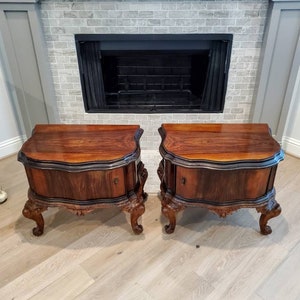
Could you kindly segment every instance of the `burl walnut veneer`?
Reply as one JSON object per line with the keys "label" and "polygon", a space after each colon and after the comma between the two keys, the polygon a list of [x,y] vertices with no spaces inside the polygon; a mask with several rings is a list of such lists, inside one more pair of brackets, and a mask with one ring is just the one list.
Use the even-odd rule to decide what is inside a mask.
{"label": "burl walnut veneer", "polygon": [[139,126],[131,125],[37,125],[34,129],[31,137],[23,145],[18,155],[18,160],[24,164],[29,184],[28,200],[23,210],[24,216],[35,221],[37,225],[33,230],[33,234],[38,236],[44,233],[44,220],[42,214],[48,207],[64,207],[78,215],[83,215],[97,208],[104,208],[116,206],[131,214],[131,226],[136,235],[143,231],[143,226],[137,223],[138,219],[145,211],[144,203],[147,197],[143,189],[148,173],[140,159],[140,151],[139,140],[143,132]]}
{"label": "burl walnut veneer", "polygon": [[206,208],[223,217],[240,208],[252,207],[262,214],[259,221],[261,234],[269,234],[273,231],[267,224],[268,220],[279,215],[282,210],[275,199],[275,190],[273,186],[278,162],[284,159],[284,154],[279,144],[271,137],[268,124],[163,124],[159,130],[162,140],[160,147],[160,152],[163,158],[158,169],[158,175],[161,181],[162,207],[162,213],[168,218],[169,224],[165,226],[166,233],[172,233],[176,225],[176,213],[188,206],[197,206]]}

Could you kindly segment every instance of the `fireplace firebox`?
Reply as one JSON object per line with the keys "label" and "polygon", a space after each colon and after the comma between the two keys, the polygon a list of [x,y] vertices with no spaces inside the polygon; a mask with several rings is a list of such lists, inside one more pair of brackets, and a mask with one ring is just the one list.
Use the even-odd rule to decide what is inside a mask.
{"label": "fireplace firebox", "polygon": [[215,34],[155,35],[142,34],[137,35],[119,34],[76,34],[75,38],[85,111],[90,113],[104,112],[117,113],[121,112],[144,113],[180,113],[223,112],[232,44],[232,34]]}

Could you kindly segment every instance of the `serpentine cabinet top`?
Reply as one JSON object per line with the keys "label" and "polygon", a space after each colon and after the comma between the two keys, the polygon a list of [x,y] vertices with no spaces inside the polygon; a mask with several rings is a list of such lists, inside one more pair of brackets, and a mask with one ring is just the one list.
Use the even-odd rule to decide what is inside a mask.
{"label": "serpentine cabinet top", "polygon": [[144,131],[137,125],[75,125],[71,124],[63,125],[36,125],[30,138],[23,145],[19,153],[19,160],[25,163],[29,161],[42,162],[49,162],[61,164],[84,164],[96,162],[119,162],[122,164],[132,161],[140,155],[139,139]]}
{"label": "serpentine cabinet top", "polygon": [[274,165],[284,158],[284,154],[278,142],[271,136],[269,128],[267,124],[214,124],[163,124],[159,130],[162,140],[160,147],[160,152],[162,156],[180,165],[188,165],[191,161],[191,166],[196,163],[211,162],[214,164],[233,164],[239,162],[243,164],[265,162],[262,167]]}

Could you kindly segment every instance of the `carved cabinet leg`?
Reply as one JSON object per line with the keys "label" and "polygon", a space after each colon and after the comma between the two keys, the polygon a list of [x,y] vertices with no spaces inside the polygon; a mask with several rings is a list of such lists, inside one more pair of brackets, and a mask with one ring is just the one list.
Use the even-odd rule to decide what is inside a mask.
{"label": "carved cabinet leg", "polygon": [[140,161],[138,168],[139,187],[137,191],[137,197],[139,204],[132,210],[131,217],[131,225],[134,232],[134,233],[139,234],[143,231],[143,226],[137,223],[139,217],[145,212],[145,208],[144,203],[147,200],[148,194],[144,192],[144,186],[146,181],[148,177],[148,172],[146,168],[144,168],[144,164]]}
{"label": "carved cabinet leg", "polygon": [[[131,226],[133,231],[135,234],[139,234],[143,232],[143,226],[137,223],[139,218],[145,211],[144,201],[147,199],[143,198],[137,198],[135,194],[134,196],[127,201],[125,205],[123,204],[121,208],[122,208],[122,210],[127,212],[130,213]],[[142,200],[142,201],[139,200],[143,199]]]}
{"label": "carved cabinet leg", "polygon": [[281,212],[281,208],[279,204],[273,199],[269,201],[269,202],[266,206],[260,209],[257,209],[261,214],[259,222],[261,233],[261,234],[266,235],[267,235],[273,232],[271,228],[267,223],[270,219],[275,217],[279,215]]}
{"label": "carved cabinet leg", "polygon": [[162,200],[162,212],[165,217],[168,218],[169,222],[169,224],[167,225],[165,225],[165,229],[166,233],[170,234],[174,232],[176,225],[176,215],[177,213],[185,208],[184,206],[178,203],[173,202],[171,197],[165,196],[164,196]]}
{"label": "carved cabinet leg", "polygon": [[132,209],[131,214],[131,223],[132,229],[135,234],[139,234],[143,232],[143,226],[140,224],[138,224],[138,220],[141,215],[145,212],[145,208],[144,204],[141,204]]}
{"label": "carved cabinet leg", "polygon": [[141,162],[139,162],[138,167],[137,173],[138,177],[138,182],[135,189],[135,193],[121,209],[130,213],[130,215],[132,229],[135,234],[139,234],[143,232],[143,226],[140,224],[138,224],[138,220],[141,215],[145,212],[145,208],[144,203],[147,199],[148,195],[144,191],[144,186],[148,176],[148,173],[146,168],[144,168],[144,164]]}
{"label": "carved cabinet leg", "polygon": [[37,227],[34,227],[32,231],[35,236],[39,236],[43,234],[44,230],[44,219],[42,215],[42,212],[48,209],[45,207],[36,203],[32,200],[28,200],[25,204],[25,205],[22,212],[24,217],[31,219],[35,221],[37,225]]}
{"label": "carved cabinet leg", "polygon": [[174,211],[167,206],[163,207],[162,208],[162,212],[164,215],[164,216],[168,218],[169,222],[169,224],[164,226],[166,233],[170,234],[174,232],[176,225],[176,215],[175,211]]}
{"label": "carved cabinet leg", "polygon": [[144,202],[147,198],[148,194],[144,192],[144,186],[148,177],[148,172],[146,168],[144,168],[144,164],[141,162],[139,162],[138,167],[137,176],[138,174],[138,183],[136,191],[137,198],[141,200],[141,202]]}
{"label": "carved cabinet leg", "polygon": [[160,182],[160,186],[161,196],[163,197],[165,196],[165,192],[167,189],[166,185],[164,181],[164,160],[162,159],[159,164],[159,166],[157,170],[157,173],[161,183]]}

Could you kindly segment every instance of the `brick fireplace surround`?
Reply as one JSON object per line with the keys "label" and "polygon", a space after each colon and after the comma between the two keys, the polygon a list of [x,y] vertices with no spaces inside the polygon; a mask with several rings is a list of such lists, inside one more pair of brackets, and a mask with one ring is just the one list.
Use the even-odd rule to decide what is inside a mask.
{"label": "brick fireplace surround", "polygon": [[[159,188],[159,182],[156,172],[160,158],[158,151],[160,140],[157,130],[163,122],[249,122],[260,53],[268,6],[268,0],[210,1],[189,1],[181,0],[173,1],[163,0],[83,1],[41,0],[40,5],[41,19],[53,78],[60,122],[65,123],[78,123],[139,124],[145,130],[141,140],[142,158],[149,172],[149,177],[145,188],[146,192],[157,192]],[[113,114],[102,113],[89,114],[84,111],[74,38],[74,34],[78,33],[119,34],[173,34],[206,33],[233,33],[233,44],[227,91],[224,112],[217,114]]]}

